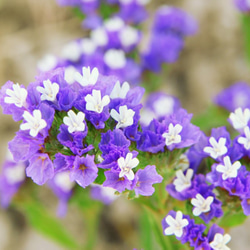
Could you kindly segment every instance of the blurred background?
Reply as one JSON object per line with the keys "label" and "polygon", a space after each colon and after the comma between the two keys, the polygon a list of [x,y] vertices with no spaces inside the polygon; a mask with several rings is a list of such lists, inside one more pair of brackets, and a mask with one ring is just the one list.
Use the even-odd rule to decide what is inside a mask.
{"label": "blurred background", "polygon": [[[245,81],[250,83],[249,65],[244,55],[244,41],[241,29],[241,19],[240,14],[235,7],[232,0],[187,0],[183,1],[179,0],[153,0],[148,9],[152,12],[160,5],[167,4],[182,8],[194,17],[199,25],[199,30],[196,35],[187,39],[185,48],[181,54],[179,60],[169,67],[168,75],[166,75],[164,88],[168,93],[176,96],[180,99],[183,106],[190,113],[198,114],[203,112],[212,101],[213,97],[225,87],[229,86],[237,81]],[[46,54],[53,54],[59,56],[63,46],[72,40],[84,36],[80,20],[74,16],[71,8],[62,8],[57,5],[55,0],[45,0],[41,1],[31,0],[0,0],[0,85],[4,84],[8,80],[26,85],[35,79],[37,62]],[[40,235],[31,228],[23,215],[12,209],[0,210],[0,250],[63,249],[62,247]],[[136,216],[133,208],[124,200],[116,201],[102,217],[111,221],[109,230],[119,231],[115,226],[116,221],[120,220],[122,225],[128,232],[133,225]],[[18,124],[14,123],[11,118],[0,113],[0,162],[2,162],[6,152],[7,142],[13,138],[15,132],[18,128]],[[237,227],[231,231],[232,236],[231,248],[245,250],[249,249],[250,234],[246,227],[250,227],[249,221],[242,227]],[[68,226],[79,239],[84,235],[83,223],[74,208],[70,208],[68,215],[63,220],[64,225]],[[98,249],[129,249],[127,248],[118,248],[119,240],[109,243],[109,237],[103,236],[103,240]],[[55,210],[56,199],[45,186],[42,194],[50,207]],[[121,221],[124,210],[130,217],[129,221]],[[132,242],[135,238],[135,234],[126,234]],[[120,232],[121,243],[125,236]],[[104,225],[100,230],[100,234],[105,229]]]}

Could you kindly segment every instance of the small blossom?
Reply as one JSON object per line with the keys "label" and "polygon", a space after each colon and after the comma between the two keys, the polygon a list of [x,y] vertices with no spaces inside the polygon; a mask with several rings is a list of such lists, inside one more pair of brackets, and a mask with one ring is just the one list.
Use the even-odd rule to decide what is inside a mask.
{"label": "small blossom", "polygon": [[243,144],[244,148],[247,150],[249,150],[250,148],[250,130],[248,126],[247,125],[244,129],[244,132],[246,137],[240,137],[238,138],[238,142],[239,144]]}
{"label": "small blossom", "polygon": [[85,38],[83,40],[82,38],[81,44],[82,52],[87,55],[92,55],[96,50],[96,45],[91,39]]}
{"label": "small blossom", "polygon": [[127,26],[123,28],[119,34],[119,37],[123,46],[126,47],[128,47],[134,45],[138,42],[139,38],[138,32],[135,28],[128,26]]}
{"label": "small blossom", "polygon": [[211,157],[215,159],[219,158],[218,157],[223,155],[227,153],[228,150],[226,146],[226,138],[222,137],[220,138],[218,142],[216,141],[214,137],[210,137],[209,140],[210,143],[212,147],[206,146],[203,151],[206,153],[210,154]]}
{"label": "small blossom", "polygon": [[110,68],[115,70],[117,69],[121,69],[125,67],[126,63],[126,57],[124,51],[120,50],[110,49],[104,55],[104,61],[106,65]]}
{"label": "small blossom", "polygon": [[97,28],[91,31],[90,36],[93,42],[98,46],[103,46],[107,45],[108,41],[108,37],[107,33],[104,28],[100,27],[98,28]]}
{"label": "small blossom", "polygon": [[20,129],[23,130],[30,130],[29,134],[33,137],[36,137],[40,130],[41,130],[47,126],[47,125],[46,121],[42,119],[41,111],[39,110],[34,110],[33,113],[33,117],[29,112],[25,111],[24,112],[23,117],[27,123],[24,123],[20,125]]}
{"label": "small blossom", "polygon": [[168,215],[165,219],[165,220],[169,226],[164,230],[164,234],[167,235],[173,235],[173,234],[177,237],[181,237],[183,234],[183,228],[187,226],[189,223],[187,219],[183,219],[183,215],[181,211],[177,211],[176,214],[176,218],[174,218],[170,215]]}
{"label": "small blossom", "polygon": [[78,131],[84,131],[85,129],[85,123],[83,122],[85,118],[85,114],[82,112],[81,111],[76,114],[75,115],[74,111],[70,110],[67,114],[69,116],[64,117],[63,120],[64,124],[68,126],[68,130],[70,134],[71,133]]}
{"label": "small blossom", "polygon": [[135,113],[132,109],[128,109],[126,105],[119,107],[119,113],[114,109],[112,109],[110,114],[112,118],[118,122],[116,126],[117,130],[119,128],[124,128],[129,126],[133,124],[133,118]]}
{"label": "small blossom", "polygon": [[110,103],[110,99],[109,96],[105,95],[102,99],[101,96],[101,91],[99,90],[95,90],[95,88],[92,92],[92,95],[88,94],[85,98],[86,104],[86,109],[90,111],[93,111],[98,113],[102,113],[104,107],[108,105]]}
{"label": "small blossom", "polygon": [[8,95],[4,98],[4,102],[10,104],[16,104],[14,105],[20,108],[23,107],[26,101],[27,95],[27,90],[23,88],[20,87],[18,83],[17,84],[13,84],[12,89],[13,87],[13,90],[9,89],[6,90],[6,95]]}
{"label": "small blossom", "polygon": [[165,143],[167,147],[168,146],[172,144],[176,144],[181,142],[181,136],[179,134],[182,130],[182,126],[180,124],[176,124],[175,126],[171,123],[170,123],[168,128],[168,132],[162,134],[162,135],[165,139]]}
{"label": "small blossom", "polygon": [[72,42],[71,42],[65,46],[64,47],[62,51],[62,57],[65,59],[69,60],[73,62],[77,62],[80,58],[81,54],[81,49],[78,43],[79,42],[74,41]]}
{"label": "small blossom", "polygon": [[198,216],[203,213],[209,212],[211,208],[210,207],[210,206],[214,199],[214,197],[210,196],[209,196],[205,199],[202,195],[198,194],[197,193],[196,198],[191,198],[191,204],[194,205],[193,214],[196,216]]}
{"label": "small blossom", "polygon": [[73,66],[69,66],[65,68],[64,75],[64,80],[69,84],[73,84],[75,81],[75,73],[77,73],[77,71],[75,67]]}
{"label": "small blossom", "polygon": [[247,107],[243,112],[242,108],[237,108],[234,113],[230,113],[229,119],[231,120],[232,124],[235,129],[241,129],[245,127],[248,123],[250,119],[250,111]]}
{"label": "small blossom", "polygon": [[233,178],[237,177],[238,169],[241,167],[241,163],[238,161],[237,161],[232,164],[230,159],[229,156],[223,157],[224,165],[221,164],[217,165],[216,169],[218,172],[223,173],[222,175],[222,179],[225,180],[229,178]]}
{"label": "small blossom", "polygon": [[186,173],[186,177],[184,174],[182,170],[180,170],[176,171],[176,177],[177,177],[174,181],[173,183],[175,187],[175,189],[179,192],[181,192],[187,188],[191,186],[191,180],[193,176],[193,169],[188,169]]}
{"label": "small blossom", "polygon": [[42,101],[46,100],[54,102],[56,99],[56,95],[58,94],[59,90],[59,85],[56,83],[52,83],[49,79],[44,81],[43,82],[44,87],[39,86],[36,88],[42,95],[41,94],[41,99]]}
{"label": "small blossom", "polygon": [[122,157],[119,158],[117,162],[118,162],[118,165],[121,170],[119,174],[120,179],[121,178],[125,176],[129,179],[127,180],[133,180],[135,176],[134,175],[134,171],[133,173],[132,168],[134,168],[139,164],[139,160],[136,158],[131,158],[133,157],[132,153],[128,153],[126,156],[126,158]]}
{"label": "small blossom", "polygon": [[105,21],[104,26],[105,27],[107,31],[112,32],[118,31],[122,29],[124,25],[124,21],[120,18],[118,17],[114,17],[112,18],[111,18]]}
{"label": "small blossom", "polygon": [[130,87],[128,83],[129,82],[124,82],[122,85],[122,87],[119,81],[117,81],[110,95],[110,98],[113,99],[118,98],[125,99],[127,94],[130,89]]}
{"label": "small blossom", "polygon": [[85,86],[91,85],[95,85],[97,81],[99,76],[99,72],[97,68],[96,67],[91,70],[93,71],[90,71],[90,67],[83,67],[82,70],[82,75],[78,72],[75,73],[75,79],[80,85]]}
{"label": "small blossom", "polygon": [[225,245],[231,240],[231,236],[228,234],[223,235],[219,233],[216,233],[213,240],[209,245],[215,250],[230,250],[230,248]]}

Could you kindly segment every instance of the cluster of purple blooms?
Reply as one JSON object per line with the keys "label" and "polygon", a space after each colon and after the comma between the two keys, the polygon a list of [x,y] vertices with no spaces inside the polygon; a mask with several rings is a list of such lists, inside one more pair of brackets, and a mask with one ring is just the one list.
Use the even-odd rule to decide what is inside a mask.
{"label": "cluster of purple blooms", "polygon": [[250,1],[248,0],[234,0],[235,2],[236,7],[242,12],[246,13],[250,12]]}
{"label": "cluster of purple blooms", "polygon": [[[148,71],[159,72],[165,63],[172,63],[176,61],[184,46],[184,38],[195,33],[197,29],[197,25],[193,18],[180,9],[167,6],[163,6],[156,12],[148,40],[148,34],[144,34],[137,24],[146,18],[137,8],[143,8],[147,1],[137,0],[125,1],[111,1],[119,4],[118,12],[111,13],[107,18],[103,19],[100,15],[97,23],[91,19],[91,23],[96,25],[90,27],[89,36],[84,38],[73,41],[66,45],[62,50],[60,59],[48,54],[38,63],[38,69],[43,72],[54,69],[58,67],[65,67],[65,78],[68,83],[74,83],[74,73],[81,70],[83,66],[97,67],[102,75],[116,75],[121,82],[127,81],[133,85],[141,83],[143,72]],[[100,1],[60,1],[61,4],[73,5],[79,7],[84,6],[86,9],[88,5],[97,7]],[[139,19],[135,22],[130,20],[131,17]],[[91,11],[86,11],[92,16]],[[141,16],[140,20],[137,15]]]}

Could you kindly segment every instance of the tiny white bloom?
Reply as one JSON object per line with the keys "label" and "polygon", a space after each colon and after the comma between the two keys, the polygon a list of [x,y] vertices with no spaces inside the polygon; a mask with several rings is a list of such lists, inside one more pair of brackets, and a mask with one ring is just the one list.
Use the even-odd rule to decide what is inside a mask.
{"label": "tiny white bloom", "polygon": [[181,211],[177,211],[176,213],[176,217],[174,218],[170,215],[168,215],[165,219],[165,220],[169,226],[164,230],[164,234],[167,235],[173,235],[173,234],[177,237],[181,237],[183,233],[183,228],[187,226],[189,223],[187,219],[183,219],[183,215]]}
{"label": "tiny white bloom", "polygon": [[169,97],[161,97],[153,103],[153,107],[155,112],[157,115],[158,116],[164,116],[173,113],[174,106],[174,102],[173,98]]}
{"label": "tiny white bloom", "polygon": [[65,68],[64,75],[64,80],[69,84],[73,84],[75,81],[75,74],[77,71],[75,67],[73,66],[69,66]]}
{"label": "tiny white bloom", "polygon": [[231,121],[233,126],[236,130],[239,129],[243,129],[248,123],[250,119],[250,111],[247,107],[243,112],[242,108],[237,108],[234,113],[230,113],[229,118]]}
{"label": "tiny white bloom", "polygon": [[26,175],[25,172],[25,165],[22,163],[17,163],[19,164],[13,167],[6,168],[4,171],[4,175],[7,180],[8,183],[11,184],[15,184],[25,180]]}
{"label": "tiny white bloom", "polygon": [[213,147],[206,146],[203,151],[206,153],[210,154],[211,157],[215,159],[219,158],[218,157],[223,155],[227,153],[228,150],[226,146],[226,138],[222,137],[218,139],[220,140],[217,142],[214,137],[210,137],[209,139],[210,145]]}
{"label": "tiny white bloom", "polygon": [[85,114],[82,112],[81,111],[76,114],[71,110],[70,109],[67,113],[68,116],[65,116],[63,119],[64,124],[68,126],[68,130],[70,134],[71,133],[78,131],[84,131],[85,129],[84,118],[85,120]]}
{"label": "tiny white bloom", "polygon": [[97,46],[103,46],[107,45],[108,41],[108,37],[107,33],[105,29],[101,27],[97,28],[91,31],[90,36],[92,40],[96,45]]}
{"label": "tiny white bloom", "polygon": [[70,175],[69,171],[63,171],[65,172],[60,172],[55,175],[54,180],[55,184],[65,192],[68,192],[74,187],[75,183],[70,180]]}
{"label": "tiny white bloom", "polygon": [[196,198],[191,198],[191,203],[194,207],[193,212],[194,216],[198,216],[203,213],[209,212],[211,208],[210,207],[215,197],[209,196],[205,199],[202,195],[198,194],[197,193]]}
{"label": "tiny white bloom", "polygon": [[16,104],[14,105],[20,108],[24,106],[26,102],[27,94],[28,94],[26,89],[19,87],[21,86],[17,83],[18,84],[13,84],[12,89],[14,90],[8,89],[6,91],[6,95],[8,95],[4,98],[4,102],[10,104]]}
{"label": "tiny white bloom", "polygon": [[86,104],[86,109],[90,111],[95,111],[93,112],[101,113],[102,112],[104,107],[108,105],[110,103],[110,99],[108,95],[105,95],[102,99],[101,96],[101,91],[99,90],[95,90],[95,88],[92,92],[92,95],[88,94],[85,98]]}
{"label": "tiny white bloom", "polygon": [[91,85],[95,85],[97,81],[99,76],[99,72],[97,68],[95,67],[94,67],[91,72],[90,67],[83,67],[82,70],[82,75],[78,72],[75,73],[75,79],[80,85],[85,86]]}
{"label": "tiny white bloom", "polygon": [[126,158],[122,157],[119,158],[117,162],[118,162],[118,165],[121,170],[119,174],[120,179],[121,178],[125,176],[129,179],[127,180],[133,180],[135,176],[134,175],[134,171],[133,173],[132,168],[134,168],[139,164],[139,160],[137,158],[133,158],[132,159],[133,155],[132,153],[127,153]]}
{"label": "tiny white bloom", "polygon": [[37,135],[40,131],[41,130],[47,126],[46,120],[42,119],[41,111],[39,110],[34,110],[32,116],[28,111],[24,111],[23,117],[26,122],[27,120],[27,123],[24,123],[20,125],[20,129],[23,130],[30,130],[29,134],[33,137],[36,137]]}
{"label": "tiny white bloom", "polygon": [[45,72],[50,70],[56,67],[57,63],[57,59],[54,55],[48,54],[46,55],[39,61],[38,60],[37,66],[40,71]]}
{"label": "tiny white bloom", "polygon": [[184,154],[183,153],[180,157],[176,167],[174,168],[179,169],[181,169],[183,171],[187,169],[188,169],[188,168],[190,164],[188,157]]}
{"label": "tiny white bloom", "polygon": [[230,250],[230,248],[225,245],[231,240],[231,236],[228,234],[223,235],[219,233],[216,233],[212,242],[209,243],[209,245],[213,248],[211,249],[218,250]]}
{"label": "tiny white bloom", "polygon": [[171,122],[168,127],[168,132],[163,133],[162,135],[165,139],[165,142],[166,146],[172,145],[173,144],[177,144],[181,142],[181,135],[178,134],[182,131],[182,127],[183,128],[180,124],[176,124],[175,127]]}
{"label": "tiny white bloom", "polygon": [[126,105],[119,107],[119,113],[114,109],[111,110],[110,114],[112,118],[118,122],[116,126],[117,130],[119,128],[124,128],[129,126],[133,124],[133,118],[135,114],[135,113],[132,109],[128,109]]}
{"label": "tiny white bloom", "polygon": [[176,190],[179,192],[181,192],[186,189],[190,187],[191,185],[191,180],[193,176],[193,169],[188,169],[185,176],[182,170],[177,170],[176,173],[176,177],[177,177],[173,182],[174,185]]}
{"label": "tiny white bloom", "polygon": [[113,99],[118,98],[125,99],[127,94],[130,89],[130,87],[128,83],[129,82],[124,82],[122,85],[122,87],[119,81],[117,81],[110,95],[110,98]]}
{"label": "tiny white bloom", "polygon": [[41,94],[41,99],[42,101],[46,100],[54,102],[59,91],[59,85],[56,83],[54,82],[53,84],[49,79],[42,82],[44,87],[39,86],[36,88],[42,95]]}
{"label": "tiny white bloom", "polygon": [[241,166],[241,163],[238,161],[237,161],[232,164],[230,159],[229,156],[223,157],[224,165],[221,164],[217,165],[216,170],[221,173],[222,173],[222,179],[225,180],[229,178],[233,178],[237,177],[238,171]]}
{"label": "tiny white bloom", "polygon": [[249,150],[250,148],[250,130],[248,126],[247,125],[244,129],[244,132],[246,137],[239,137],[237,141],[238,141],[239,144],[243,144],[244,148],[247,150]]}
{"label": "tiny white bloom", "polygon": [[112,69],[121,69],[125,67],[126,65],[126,59],[125,52],[123,50],[109,49],[104,55],[104,61],[107,66]]}
{"label": "tiny white bloom", "polygon": [[87,55],[92,55],[96,50],[96,46],[95,42],[88,38],[83,38],[85,39],[82,39],[80,44],[82,49],[82,52]]}
{"label": "tiny white bloom", "polygon": [[62,52],[62,57],[65,59],[69,60],[73,62],[77,62],[80,59],[81,55],[81,48],[78,42],[74,41],[72,42],[71,42],[65,46],[63,47]]}
{"label": "tiny white bloom", "polygon": [[124,47],[128,47],[134,45],[138,42],[139,38],[138,30],[130,26],[126,26],[119,32],[119,36],[121,43]]}
{"label": "tiny white bloom", "polygon": [[115,32],[121,30],[124,26],[125,25],[123,19],[119,18],[121,17],[115,16],[117,17],[113,17],[105,21],[104,24],[105,29],[110,32]]}

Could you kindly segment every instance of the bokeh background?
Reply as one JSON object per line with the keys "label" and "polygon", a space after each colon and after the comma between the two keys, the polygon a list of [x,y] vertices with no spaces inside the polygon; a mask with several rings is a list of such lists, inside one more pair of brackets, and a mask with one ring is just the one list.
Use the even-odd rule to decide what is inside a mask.
{"label": "bokeh background", "polygon": [[[195,17],[199,25],[199,30],[196,35],[187,39],[185,48],[181,54],[179,60],[169,67],[168,73],[164,77],[164,88],[167,93],[177,96],[181,101],[184,108],[195,115],[203,112],[212,101],[214,96],[224,88],[238,81],[245,81],[250,83],[250,66],[247,62],[244,53],[244,41],[241,26],[241,17],[234,5],[232,0],[163,0],[153,0],[148,7],[151,13],[161,4],[166,4],[180,7]],[[59,56],[64,45],[73,39],[85,36],[79,19],[74,16],[71,8],[62,8],[57,5],[55,0],[0,0],[0,85],[4,84],[8,80],[26,85],[35,79],[37,62],[46,54],[50,53]],[[65,249],[36,232],[28,224],[24,216],[12,208],[5,210],[0,210],[0,250],[20,250]],[[103,212],[99,235],[103,235],[97,249],[127,249],[124,241],[125,237],[131,241],[136,240],[133,230],[133,226],[136,219],[136,210],[126,201],[121,199]],[[13,138],[15,132],[18,128],[18,124],[14,123],[11,118],[0,113],[0,162],[3,162],[6,152],[7,142]],[[248,220],[244,225],[231,230],[232,238],[231,249],[249,250],[250,238],[250,223]],[[84,240],[84,222],[80,218],[74,208],[70,208],[68,215],[63,219],[63,223],[80,239]],[[48,207],[55,210],[56,204],[56,199],[47,189],[43,187],[43,197]],[[117,236],[112,238],[106,231],[107,230]],[[122,219],[124,213],[128,216],[129,220]],[[126,234],[117,225],[126,230]]]}

